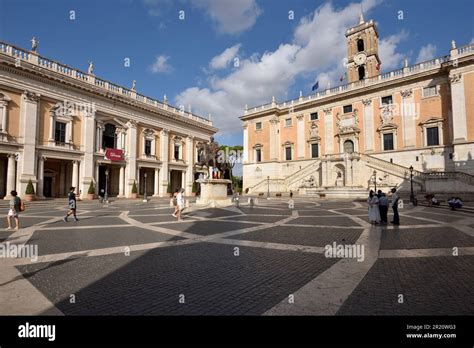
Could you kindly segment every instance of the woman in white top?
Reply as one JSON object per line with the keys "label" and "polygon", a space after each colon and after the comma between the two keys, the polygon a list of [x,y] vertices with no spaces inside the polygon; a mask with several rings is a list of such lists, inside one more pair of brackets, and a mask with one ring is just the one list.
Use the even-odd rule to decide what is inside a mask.
{"label": "woman in white top", "polygon": [[176,215],[178,220],[182,220],[182,212],[184,209],[185,203],[184,194],[185,190],[182,188],[181,188],[178,193],[176,197],[177,201],[177,211]]}
{"label": "woman in white top", "polygon": [[369,197],[367,201],[369,206],[368,213],[369,217],[369,221],[373,224],[377,224],[380,223],[381,219],[379,208],[379,201],[377,196],[372,189],[369,194]]}

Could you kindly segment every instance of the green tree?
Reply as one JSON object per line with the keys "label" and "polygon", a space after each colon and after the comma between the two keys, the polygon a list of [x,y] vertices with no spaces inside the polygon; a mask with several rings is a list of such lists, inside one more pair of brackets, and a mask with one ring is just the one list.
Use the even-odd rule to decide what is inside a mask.
{"label": "green tree", "polygon": [[132,188],[132,193],[135,194],[138,192],[136,183],[134,180]]}
{"label": "green tree", "polygon": [[35,193],[34,187],[32,182],[31,179],[30,179],[27,185],[26,189],[25,194],[32,195],[36,194]]}
{"label": "green tree", "polygon": [[95,194],[95,190],[94,185],[92,180],[91,179],[90,184],[88,190],[88,194]]}

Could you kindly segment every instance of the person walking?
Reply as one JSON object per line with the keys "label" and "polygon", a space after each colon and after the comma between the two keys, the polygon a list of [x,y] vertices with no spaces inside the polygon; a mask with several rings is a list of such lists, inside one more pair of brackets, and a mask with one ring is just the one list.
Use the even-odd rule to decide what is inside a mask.
{"label": "person walking", "polygon": [[381,223],[386,224],[388,223],[388,218],[387,218],[389,206],[389,202],[387,198],[385,193],[381,193],[381,197],[379,199],[379,208],[381,219]]}
{"label": "person walking", "polygon": [[369,222],[370,222],[375,225],[376,224],[380,223],[381,220],[379,208],[379,200],[377,196],[373,190],[371,190],[369,194],[368,203],[369,207],[368,212],[369,218]]}
{"label": "person walking", "polygon": [[63,219],[63,221],[67,223],[68,221],[68,217],[71,215],[73,215],[75,223],[79,221],[76,215],[76,209],[77,207],[76,202],[75,187],[70,187],[70,190],[68,194],[68,207],[69,209],[66,216]]}
{"label": "person walking", "polygon": [[8,226],[7,230],[12,230],[12,226],[11,219],[14,218],[15,220],[16,225],[15,230],[19,230],[20,226],[19,215],[20,211],[22,211],[22,204],[21,200],[18,196],[16,191],[12,190],[10,193],[12,197],[9,202],[9,211],[7,217]]}
{"label": "person walking", "polygon": [[180,188],[178,188],[174,191],[173,195],[172,200],[174,208],[174,210],[172,214],[172,216],[176,218],[177,216],[178,209],[177,202],[177,196],[180,190]]}
{"label": "person walking", "polygon": [[399,225],[400,223],[398,209],[398,205],[399,197],[397,191],[396,193],[396,188],[392,188],[391,193],[392,191],[392,196],[391,194],[392,200],[392,207],[394,215],[393,219],[394,220],[390,222],[395,225]]}
{"label": "person walking", "polygon": [[185,207],[185,203],[184,192],[185,192],[184,188],[181,188],[178,193],[176,197],[177,201],[177,211],[176,216],[178,221],[182,220],[182,213]]}

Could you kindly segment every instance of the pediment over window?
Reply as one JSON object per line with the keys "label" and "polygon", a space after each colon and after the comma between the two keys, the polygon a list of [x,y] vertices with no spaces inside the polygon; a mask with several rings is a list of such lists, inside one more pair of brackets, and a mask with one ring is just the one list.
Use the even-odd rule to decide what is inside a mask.
{"label": "pediment over window", "polygon": [[179,136],[173,136],[172,141],[176,144],[184,142],[183,138]]}
{"label": "pediment over window", "polygon": [[294,145],[294,142],[286,141],[286,142],[281,145],[283,146],[290,146]]}
{"label": "pediment over window", "polygon": [[256,144],[252,147],[255,149],[259,149],[263,147],[263,145],[259,143]]}
{"label": "pediment over window", "polygon": [[429,125],[436,125],[440,123],[443,123],[444,119],[442,118],[437,117],[433,117],[419,123],[420,126]]}
{"label": "pediment over window", "polygon": [[395,132],[398,128],[398,125],[392,123],[388,123],[383,125],[379,127],[378,127],[377,131],[380,132],[390,131],[395,130]]}
{"label": "pediment over window", "polygon": [[155,131],[151,129],[147,128],[143,130],[143,133],[145,137],[154,137],[155,135]]}

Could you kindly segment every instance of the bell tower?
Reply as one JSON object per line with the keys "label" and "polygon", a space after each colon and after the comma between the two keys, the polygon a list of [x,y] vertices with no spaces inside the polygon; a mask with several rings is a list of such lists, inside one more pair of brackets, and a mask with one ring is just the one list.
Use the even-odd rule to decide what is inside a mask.
{"label": "bell tower", "polygon": [[378,53],[378,34],[376,26],[372,19],[366,23],[361,10],[359,17],[359,24],[351,28],[346,31],[346,36],[348,52],[348,61],[347,68],[348,82],[351,83],[380,75],[380,66],[381,62]]}

